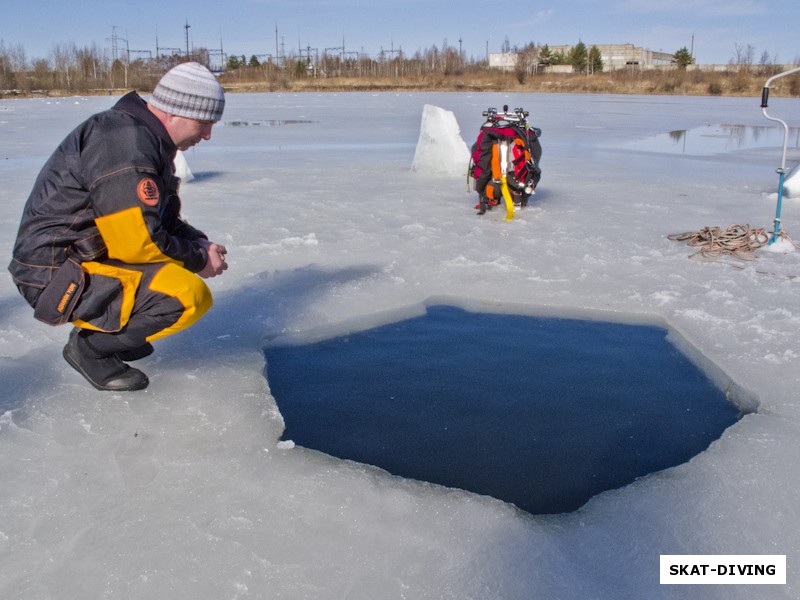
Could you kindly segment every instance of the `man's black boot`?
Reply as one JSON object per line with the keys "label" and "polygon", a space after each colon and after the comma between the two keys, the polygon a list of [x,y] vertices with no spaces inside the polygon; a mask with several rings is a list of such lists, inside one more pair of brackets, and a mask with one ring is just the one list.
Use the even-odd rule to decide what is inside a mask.
{"label": "man's black boot", "polygon": [[[71,333],[68,342],[64,348],[63,353],[65,360],[91,383],[97,390],[118,391],[134,391],[146,388],[149,383],[147,376],[142,372],[125,364],[115,353],[104,353],[93,346],[90,340],[91,334],[76,328]],[[101,333],[96,335],[110,335]]]}
{"label": "man's black boot", "polygon": [[136,361],[151,355],[154,351],[154,347],[148,342],[146,342],[140,346],[126,350],[117,351],[115,355],[123,361],[128,362]]}

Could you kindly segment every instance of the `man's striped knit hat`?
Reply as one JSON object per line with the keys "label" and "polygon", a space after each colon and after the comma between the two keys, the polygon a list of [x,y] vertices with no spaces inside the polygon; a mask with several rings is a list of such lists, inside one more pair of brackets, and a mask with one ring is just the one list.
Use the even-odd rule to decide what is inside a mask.
{"label": "man's striped knit hat", "polygon": [[223,89],[213,74],[204,66],[196,62],[188,62],[177,65],[165,74],[156,86],[148,103],[166,113],[196,120],[217,122],[221,119],[225,102]]}

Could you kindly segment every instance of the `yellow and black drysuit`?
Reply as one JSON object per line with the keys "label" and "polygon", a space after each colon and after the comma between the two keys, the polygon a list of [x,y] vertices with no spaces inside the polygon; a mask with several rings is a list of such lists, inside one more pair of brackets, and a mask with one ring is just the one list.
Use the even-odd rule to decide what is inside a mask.
{"label": "yellow and black drysuit", "polygon": [[68,135],[45,164],[26,203],[9,269],[19,290],[33,308],[36,318],[53,325],[71,322],[82,329],[113,334],[113,342],[104,345],[112,350],[133,348],[189,327],[212,306],[211,294],[203,280],[196,275],[206,264],[205,235],[180,218],[179,180],[174,174],[173,162],[177,149],[163,125],[148,109],[144,100],[132,92],[120,99],[112,109],[94,115]]}

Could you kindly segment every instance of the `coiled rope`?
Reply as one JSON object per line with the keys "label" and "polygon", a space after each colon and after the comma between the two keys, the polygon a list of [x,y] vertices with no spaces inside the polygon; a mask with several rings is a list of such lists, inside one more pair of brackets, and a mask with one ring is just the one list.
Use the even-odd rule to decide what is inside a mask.
{"label": "coiled rope", "polygon": [[764,228],[753,229],[748,225],[736,224],[724,229],[717,227],[706,227],[698,231],[667,235],[668,239],[676,241],[685,241],[691,246],[700,248],[697,252],[689,256],[690,260],[701,261],[713,261],[725,256],[729,256],[744,261],[751,261],[755,259],[754,252],[769,243],[770,237]]}

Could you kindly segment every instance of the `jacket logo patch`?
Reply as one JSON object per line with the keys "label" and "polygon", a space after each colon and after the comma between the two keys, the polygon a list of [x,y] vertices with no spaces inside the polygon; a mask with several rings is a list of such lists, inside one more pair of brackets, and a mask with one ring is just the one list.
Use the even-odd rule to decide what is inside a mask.
{"label": "jacket logo patch", "polygon": [[148,177],[141,179],[137,186],[137,193],[138,197],[142,203],[148,206],[155,206],[159,203],[160,193],[158,187],[154,180],[151,178]]}
{"label": "jacket logo patch", "polygon": [[67,304],[77,287],[76,283],[70,283],[67,289],[58,305],[57,310],[60,314],[63,314]]}

